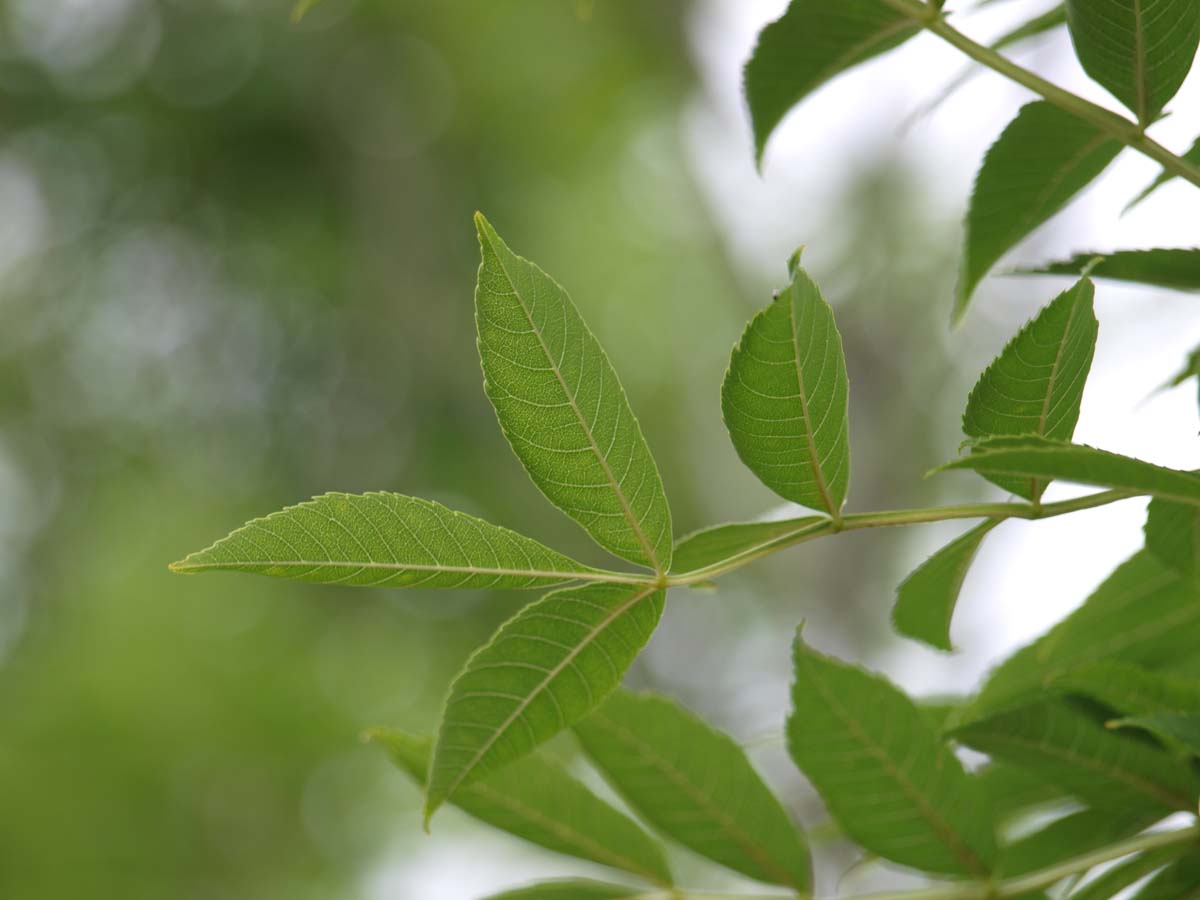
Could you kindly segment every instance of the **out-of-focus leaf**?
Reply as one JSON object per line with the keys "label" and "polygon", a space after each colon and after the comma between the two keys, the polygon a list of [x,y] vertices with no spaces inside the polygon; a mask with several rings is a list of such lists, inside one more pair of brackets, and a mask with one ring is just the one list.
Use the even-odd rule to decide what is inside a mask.
{"label": "out-of-focus leaf", "polygon": [[310,10],[321,2],[321,0],[297,0],[293,7],[291,14],[291,19],[293,23],[299,23]]}
{"label": "out-of-focus leaf", "polygon": [[950,624],[963,582],[979,547],[987,533],[998,524],[1000,520],[986,520],[939,550],[916,569],[900,584],[892,616],[893,624],[899,633],[946,651],[954,650],[950,638]]}
{"label": "out-of-focus leaf", "polygon": [[[634,822],[605,802],[554,762],[533,754],[459,790],[451,802],[482,822],[553,851],[620,869],[660,885],[671,885],[671,875],[661,846]],[[382,728],[370,732],[370,738],[384,746],[398,767],[407,772],[421,788],[425,788],[434,739]]]}
{"label": "out-of-focus leaf", "polygon": [[1126,662],[1112,659],[1100,659],[1052,675],[1046,681],[1047,686],[1090,698],[1124,715],[1136,715],[1163,712],[1187,712],[1200,711],[1200,680],[1167,672],[1158,672]]}
{"label": "out-of-focus leaf", "polygon": [[841,340],[832,311],[816,284],[799,264],[800,250],[790,260],[791,284],[750,322],[733,352],[722,388],[722,412],[738,456],[767,486],[786,499],[837,517],[844,503],[849,479],[848,382]]}
{"label": "out-of-focus leaf", "polygon": [[978,284],[1002,255],[1052,216],[1105,169],[1122,149],[1122,144],[1096,128],[1043,100],[1025,105],[986,154],[975,183],[966,220],[964,247],[953,318],[961,319]]}
{"label": "out-of-focus leaf", "polygon": [[[1078,420],[1082,396],[1094,354],[1098,325],[1094,312],[1094,284],[1085,277],[1057,297],[1021,329],[983,373],[970,394],[962,421],[963,433],[974,439],[1006,435],[1035,435],[1069,442]],[[996,476],[991,479],[1001,487],[1030,501],[1039,500],[1046,486],[1046,481]]]}
{"label": "out-of-focus leaf", "polygon": [[1200,290],[1200,248],[1158,248],[1141,250],[1121,250],[1104,253],[1079,253],[1068,259],[1049,263],[1042,266],[1015,270],[1013,274],[1036,275],[1044,274],[1077,275],[1090,266],[1090,276],[1132,282],[1185,291]]}
{"label": "out-of-focus leaf", "polygon": [[1193,849],[1192,853],[1168,865],[1141,888],[1130,900],[1197,900],[1200,896],[1200,853]]}
{"label": "out-of-focus leaf", "polygon": [[705,857],[752,878],[807,894],[811,880],[808,849],[802,836],[735,741],[666,698],[618,690],[602,707],[574,726],[585,751],[630,806],[665,835]]}
{"label": "out-of-focus leaf", "polygon": [[1000,877],[1013,877],[1037,870],[1133,836],[1156,822],[1161,816],[1160,812],[1140,809],[1127,810],[1095,809],[1089,808],[1070,813],[1002,848],[998,870]]}
{"label": "out-of-focus leaf", "polygon": [[[1067,795],[1059,787],[1048,782],[1030,770],[998,761],[991,761],[979,769],[976,776],[999,822],[1006,820],[1033,809],[1038,809],[1053,804],[1060,804]],[[948,729],[953,723],[953,719],[947,718],[943,730]]]}
{"label": "out-of-focus leaf", "polygon": [[1124,890],[1186,852],[1186,847],[1171,846],[1151,850],[1133,857],[1109,869],[1080,887],[1069,895],[1069,900],[1112,900]]}
{"label": "out-of-focus leaf", "polygon": [[1200,0],[1067,0],[1068,23],[1076,54],[1086,72],[1133,112],[1143,126],[1153,122],[1187,77],[1200,43]]}
{"label": "out-of-focus leaf", "polygon": [[794,647],[795,680],[792,691],[793,707],[787,723],[788,746],[794,761],[814,785],[843,830],[865,849],[893,861],[927,871],[981,877],[991,871],[995,856],[993,821],[983,790],[931,727],[911,699],[884,678],[820,654],[807,647],[798,634]]}
{"label": "out-of-focus leaf", "polygon": [[1142,729],[1162,739],[1170,746],[1177,746],[1191,756],[1200,756],[1200,708],[1193,707],[1192,711],[1186,713],[1172,712],[1159,712],[1142,716],[1133,716],[1117,720],[1111,723],[1112,727],[1128,727]]}
{"label": "out-of-focus leaf", "polygon": [[1056,479],[1154,496],[1189,504],[1200,504],[1200,475],[1186,471],[1167,468],[1133,458],[1087,446],[1032,436],[986,438],[971,445],[971,452],[935,470],[968,469],[987,475],[1009,475],[1029,479],[1049,480]]}
{"label": "out-of-focus leaf", "polygon": [[[1164,170],[1151,183],[1129,202],[1125,208],[1126,212],[1142,202],[1160,187],[1177,176]],[[1198,138],[1189,149],[1184,153],[1182,158],[1194,165],[1200,166],[1200,138]]]}
{"label": "out-of-focus leaf", "polygon": [[490,896],[485,900],[635,900],[648,895],[647,891],[631,887],[605,884],[600,882],[579,880],[557,880],[528,886]]}
{"label": "out-of-focus leaf", "polygon": [[1037,701],[973,722],[951,732],[956,739],[992,757],[1035,770],[1042,777],[1097,808],[1113,810],[1143,810],[1163,815],[1176,810],[1195,810],[1200,784],[1195,772],[1166,752],[1139,740],[1116,733],[1063,701]]}
{"label": "out-of-focus leaf", "polygon": [[683,574],[700,570],[717,563],[754,556],[780,543],[795,539],[801,535],[828,526],[828,519],[811,516],[768,522],[732,523],[710,527],[692,533],[680,539],[674,550],[672,574]]}
{"label": "out-of-focus leaf", "polygon": [[835,5],[815,0],[792,0],[784,15],[763,29],[744,73],[745,92],[752,120],[757,160],[760,164],[768,138],[787,112],[807,95],[843,71],[897,46],[921,30],[920,21],[883,0],[840,0]]}
{"label": "out-of-focus leaf", "polygon": [[1147,550],[1163,563],[1183,574],[1193,578],[1200,574],[1200,508],[1189,504],[1176,503],[1156,498],[1149,503],[1144,531]]}
{"label": "out-of-focus leaf", "polygon": [[475,653],[452,686],[437,739],[426,798],[426,820],[461,787],[523,756],[597,707],[619,683],[629,665],[650,637],[662,614],[664,592],[645,586],[595,585],[558,591],[529,606],[504,625],[489,643]]}
{"label": "out-of-focus leaf", "polygon": [[377,587],[464,588],[542,588],[581,578],[592,579],[609,577],[568,558],[527,537],[426,500],[383,492],[358,495],[331,493],[250,522],[209,547],[171,565],[173,571],[187,573],[215,570],[241,571],[306,581]]}
{"label": "out-of-focus leaf", "polygon": [[578,522],[603,547],[621,558],[664,572],[670,567],[673,540],[670,514],[660,476],[616,374],[602,348],[587,327],[564,289],[533,263],[513,253],[482,215],[475,216],[482,256],[475,299],[479,349],[487,393],[508,441],[537,486],[552,503]]}

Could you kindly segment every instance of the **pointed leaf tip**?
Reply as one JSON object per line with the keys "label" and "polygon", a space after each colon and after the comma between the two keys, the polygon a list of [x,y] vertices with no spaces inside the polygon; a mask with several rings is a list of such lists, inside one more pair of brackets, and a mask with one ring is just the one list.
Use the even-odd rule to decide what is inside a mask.
{"label": "pointed leaf tip", "polygon": [[789,277],[794,278],[797,270],[801,267],[801,257],[807,245],[800,245],[789,258],[788,263],[788,269]]}

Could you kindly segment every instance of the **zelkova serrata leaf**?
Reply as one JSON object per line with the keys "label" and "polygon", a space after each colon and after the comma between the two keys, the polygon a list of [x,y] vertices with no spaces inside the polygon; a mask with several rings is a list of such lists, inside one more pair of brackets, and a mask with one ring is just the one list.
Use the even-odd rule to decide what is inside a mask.
{"label": "zelkova serrata leaf", "polygon": [[626,578],[615,573],[603,573],[576,562],[527,537],[429,501],[396,494],[379,492],[360,495],[330,493],[250,522],[209,547],[171,565],[175,572],[192,573],[210,570],[241,571],[306,581],[377,587],[468,588],[542,588],[582,578],[591,579]]}
{"label": "zelkova serrata leaf", "polygon": [[479,350],[487,392],[506,438],[534,482],[552,503],[580,524],[602,547],[622,558],[664,573],[670,566],[673,539],[670,514],[660,476],[623,389],[603,349],[586,326],[565,290],[533,263],[513,253],[482,215],[475,216],[482,257],[475,297]]}
{"label": "zelkova serrata leaf", "polygon": [[722,412],[738,457],[769,487],[787,500],[839,517],[849,482],[848,382],[841,340],[831,309],[814,281],[799,264],[800,250],[790,260],[791,282],[769,305],[751,320],[734,350],[722,387]]}
{"label": "zelkova serrata leaf", "polygon": [[662,613],[664,592],[651,585],[625,586],[599,584],[557,591],[530,605],[506,623],[489,643],[475,653],[451,687],[434,752],[426,800],[426,820],[463,786],[529,753],[532,749],[580,720],[617,687],[629,665],[650,637]]}
{"label": "zelkova serrata leaf", "polygon": [[707,858],[757,880],[788,887],[802,894],[810,890],[809,852],[801,834],[736,742],[667,698],[618,690],[606,703],[574,727],[586,753],[631,807],[663,834]]}
{"label": "zelkova serrata leaf", "polygon": [[[534,753],[460,789],[450,801],[470,815],[491,826],[548,849],[624,871],[660,885],[669,885],[672,880],[661,845],[628,817],[603,801],[556,762]],[[425,788],[433,746],[432,737],[411,735],[392,729],[376,729],[369,733],[370,739],[382,745],[399,768],[408,773],[421,788]]]}

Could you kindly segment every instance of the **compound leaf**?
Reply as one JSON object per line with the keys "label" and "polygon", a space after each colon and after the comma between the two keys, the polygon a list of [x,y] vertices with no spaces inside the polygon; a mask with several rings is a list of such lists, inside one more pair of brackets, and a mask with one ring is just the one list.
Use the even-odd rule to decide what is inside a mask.
{"label": "compound leaf", "polygon": [[602,702],[620,680],[657,625],[663,609],[664,592],[651,586],[596,585],[556,591],[524,609],[501,628],[492,640],[474,654],[451,687],[437,741],[426,799],[426,820],[461,787],[521,757],[562,730],[570,727]]}
{"label": "compound leaf", "polygon": [[[1079,415],[1084,386],[1092,363],[1098,327],[1094,311],[1094,285],[1086,277],[1053,300],[1014,337],[981,376],[970,395],[961,423],[966,436],[976,439],[1004,435],[1035,435],[1066,441],[1072,437]],[[997,476],[991,479],[1003,488],[1030,501],[1040,500],[1046,481]]]}
{"label": "compound leaf", "polygon": [[1023,107],[986,154],[975,183],[966,220],[964,248],[953,319],[961,319],[978,284],[1002,255],[1052,216],[1103,171],[1122,149],[1122,144],[1090,124],[1045,101],[1036,101]]}
{"label": "compound leaf", "polygon": [[1076,54],[1086,72],[1135,114],[1140,124],[1149,126],[1177,92],[1188,74],[1200,43],[1200,0],[1067,0],[1068,25]]}
{"label": "compound leaf", "polygon": [[698,530],[680,539],[674,550],[672,574],[684,574],[699,571],[715,564],[750,557],[809,533],[826,528],[829,521],[823,517],[810,516],[769,522],[731,523]]}
{"label": "compound leaf", "polygon": [[609,359],[583,321],[564,289],[533,263],[514,254],[479,213],[476,221],[482,257],[475,297],[479,349],[487,393],[506,438],[536,485],[552,503],[580,524],[601,546],[623,559],[664,572],[670,567],[672,543],[671,518],[660,475]]}
{"label": "compound leaf", "polygon": [[794,646],[795,681],[792,692],[793,708],[787,723],[788,747],[795,762],[820,793],[831,813],[848,835],[867,850],[888,859],[930,872],[986,877],[995,859],[993,819],[980,783],[964,771],[957,758],[933,730],[911,699],[887,680],[813,651],[798,636]]}
{"label": "compound leaf", "polygon": [[759,881],[782,885],[807,894],[811,880],[808,849],[800,833],[735,741],[665,697],[617,690],[601,708],[574,726],[584,750],[629,805],[662,833],[703,856]]}
{"label": "compound leaf", "polygon": [[752,120],[757,160],[760,164],[768,138],[787,112],[807,95],[843,71],[897,46],[921,30],[921,21],[882,0],[840,0],[835,5],[815,0],[792,0],[784,16],[763,29],[744,73],[744,88]]}
{"label": "compound leaf", "polygon": [[1200,248],[1158,248],[1141,250],[1122,250],[1105,253],[1079,253],[1068,259],[1049,263],[1038,267],[1017,269],[1013,274],[1034,275],[1046,274],[1077,275],[1090,265],[1090,276],[1144,284],[1185,291],[1200,290]]}
{"label": "compound leaf", "polygon": [[650,893],[640,889],[585,880],[556,880],[528,886],[490,896],[487,900],[638,900],[638,898],[658,896],[658,892]]}
{"label": "compound leaf", "polygon": [[768,487],[786,499],[837,517],[845,500],[849,477],[848,382],[840,335],[831,310],[814,281],[799,264],[799,250],[790,261],[792,283],[749,323],[733,353],[722,387],[722,409],[726,425],[739,457]]}
{"label": "compound leaf", "polygon": [[[661,885],[671,885],[671,876],[662,847],[637,824],[591,792],[555,762],[533,754],[458,790],[451,802],[478,820],[550,850],[619,869]],[[387,750],[395,763],[424,789],[433,747],[432,737],[411,735],[392,729],[376,729],[368,735]]]}
{"label": "compound leaf", "polygon": [[584,566],[524,536],[429,501],[396,494],[379,492],[360,495],[330,493],[248,523],[209,547],[171,565],[173,571],[187,573],[215,570],[241,571],[305,581],[377,587],[464,588],[541,588],[578,579],[604,579],[612,576]]}

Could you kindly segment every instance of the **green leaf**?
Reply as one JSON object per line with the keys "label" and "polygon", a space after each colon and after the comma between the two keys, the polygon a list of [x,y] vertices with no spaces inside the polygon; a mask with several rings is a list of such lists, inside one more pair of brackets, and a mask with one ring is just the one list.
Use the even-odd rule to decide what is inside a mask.
{"label": "green leaf", "polygon": [[790,261],[792,283],[750,322],[733,352],[722,388],[723,416],[739,458],[769,487],[785,499],[838,517],[845,499],[849,478],[848,383],[841,341],[832,312],[815,282],[799,264],[799,250]]}
{"label": "green leaf", "polygon": [[293,23],[299,23],[310,10],[321,2],[321,0],[297,0],[294,5],[290,16]]}
{"label": "green leaf", "polygon": [[1049,263],[1039,267],[1017,269],[1012,274],[1029,275],[1051,274],[1062,275],[1078,275],[1091,264],[1090,274],[1094,277],[1138,283],[1185,291],[1200,290],[1200,248],[1159,248],[1143,250],[1121,250],[1104,253],[1088,252],[1077,254],[1068,259]]}
{"label": "green leaf", "polygon": [[826,528],[829,521],[823,517],[802,517],[777,521],[724,524],[699,530],[680,539],[674,550],[672,574],[685,574],[699,571],[717,564],[750,557],[763,553],[775,546],[795,539],[802,535]]}
{"label": "green leaf", "polygon": [[1134,114],[1143,126],[1151,124],[1178,90],[1187,76],[1200,43],[1200,0],[1067,0],[1068,23],[1076,54],[1088,75],[1104,87]]}
{"label": "green leaf", "polygon": [[808,849],[800,833],[735,741],[665,697],[617,690],[601,708],[574,726],[586,753],[632,808],[662,833],[699,854],[751,878],[808,893],[811,880]]}
{"label": "green leaf", "polygon": [[967,572],[984,537],[1001,520],[986,520],[939,550],[916,569],[899,585],[892,615],[893,624],[899,633],[944,651],[952,651],[949,629],[959,594]]}
{"label": "green leaf", "polygon": [[475,217],[482,256],[475,299],[478,343],[487,392],[507,439],[536,485],[552,503],[578,522],[600,545],[619,557],[664,572],[670,568],[672,543],[671,518],[660,475],[612,365],[563,289],[537,266],[513,253],[481,214]]}
{"label": "green leaf", "polygon": [[845,832],[865,849],[887,859],[930,872],[986,877],[995,859],[993,820],[980,784],[968,774],[909,697],[885,679],[810,650],[798,635],[794,645],[795,681],[792,692],[793,708],[787,723],[788,746],[794,760],[816,788]]}
{"label": "green leaf", "polygon": [[1200,854],[1193,850],[1191,854],[1170,864],[1155,876],[1136,893],[1130,900],[1197,900],[1200,896]]}
{"label": "green leaf", "polygon": [[1162,467],[1144,461],[1091,447],[1031,436],[990,438],[972,444],[970,453],[935,470],[970,469],[985,475],[1010,475],[1028,479],[1050,480],[1056,478],[1078,483],[1161,497],[1189,504],[1200,504],[1200,474]]}
{"label": "green leaf", "polygon": [[989,150],[977,175],[966,220],[965,241],[954,312],[956,322],[964,314],[977,285],[1002,255],[1052,216],[1102,172],[1122,149],[1122,144],[1089,124],[1045,101],[1038,101],[1025,105]]}
{"label": "green leaf", "polygon": [[1070,813],[1015,841],[1002,850],[998,875],[1007,878],[1021,875],[1054,865],[1067,858],[1081,855],[1136,835],[1159,820],[1161,816],[1157,811],[1096,809],[1089,808]]}
{"label": "green leaf", "polygon": [[1173,860],[1186,851],[1187,847],[1170,846],[1151,850],[1133,857],[1109,869],[1080,887],[1069,895],[1069,900],[1111,900],[1116,897],[1124,890]]}
{"label": "green leaf", "polygon": [[1097,808],[1117,810],[1148,810],[1164,815],[1173,810],[1194,810],[1200,786],[1196,775],[1163,750],[1112,731],[1063,701],[1038,701],[956,728],[951,734],[958,740],[997,759],[1033,769],[1042,777]]}
{"label": "green leaf", "polygon": [[[1060,805],[1066,795],[1058,786],[1049,783],[1030,770],[997,761],[990,761],[977,772],[976,777],[999,823],[1032,810],[1052,805]],[[947,730],[953,720],[949,718],[941,730]]]}
{"label": "green leaf", "polygon": [[[557,764],[533,754],[459,790],[451,802],[472,816],[493,827],[550,850],[625,871],[660,885],[669,886],[672,881],[662,847],[633,821],[601,799]],[[387,750],[395,763],[424,789],[433,745],[432,737],[410,735],[393,729],[376,729],[368,735]]]}
{"label": "green leaf", "polygon": [[745,92],[752,120],[757,161],[760,165],[767,140],[788,111],[806,96],[843,71],[897,46],[920,31],[923,26],[920,21],[883,0],[840,0],[835,5],[816,0],[792,0],[785,14],[762,30],[744,73]]}
{"label": "green leaf", "polygon": [[429,501],[379,491],[361,495],[330,493],[250,522],[209,547],[171,565],[173,571],[187,573],[215,570],[241,571],[305,581],[377,587],[464,588],[541,588],[574,580],[628,580],[629,576],[601,572],[584,566],[524,536]]}
{"label": "green leaf", "polygon": [[[976,439],[1004,435],[1036,435],[1069,442],[1077,424],[1084,387],[1092,363],[1098,327],[1094,311],[1094,285],[1086,277],[1053,300],[1014,337],[981,376],[970,395],[961,423],[966,436]],[[1039,500],[1047,484],[1039,479],[1025,480],[1001,476],[993,479],[999,486],[1030,501]]]}
{"label": "green leaf", "polygon": [[1036,697],[1060,674],[1096,661],[1123,661],[1151,668],[1163,667],[1196,654],[1195,630],[1200,623],[1200,599],[1195,588],[1143,550],[1122,564],[1078,609],[1035,642],[1017,651],[996,669],[964,713],[963,720],[998,710],[1029,697]]}
{"label": "green leaf", "polygon": [[645,891],[629,887],[582,880],[557,880],[529,886],[493,895],[485,900],[636,900],[644,896],[650,896]]}
{"label": "green leaf", "polygon": [[[1164,184],[1176,177],[1175,174],[1164,169],[1153,181],[1127,204],[1124,211],[1126,212],[1142,202]],[[1200,166],[1200,138],[1198,138],[1189,149],[1181,157],[1194,165]]]}
{"label": "green leaf", "polygon": [[1134,715],[1164,712],[1188,712],[1200,710],[1200,679],[1155,671],[1130,663],[1112,659],[1100,659],[1053,674],[1045,681],[1048,686],[1092,699],[1124,715]]}
{"label": "green leaf", "polygon": [[1146,549],[1160,561],[1184,575],[1193,578],[1200,574],[1200,508],[1193,505],[1177,503],[1155,498],[1148,505],[1145,533]]}
{"label": "green leaf", "polygon": [[563,729],[569,728],[602,702],[620,680],[657,625],[663,609],[664,592],[649,586],[592,585],[580,588],[560,590],[525,608],[499,630],[493,639],[473,655],[452,686],[438,736],[426,800],[426,820],[461,787],[521,757]]}
{"label": "green leaf", "polygon": [[1113,721],[1110,726],[1115,728],[1130,727],[1144,730],[1161,739],[1169,746],[1181,748],[1185,753],[1194,756],[1200,756],[1200,714],[1194,706],[1192,711],[1187,713],[1169,712],[1159,712],[1143,716],[1133,716]]}

